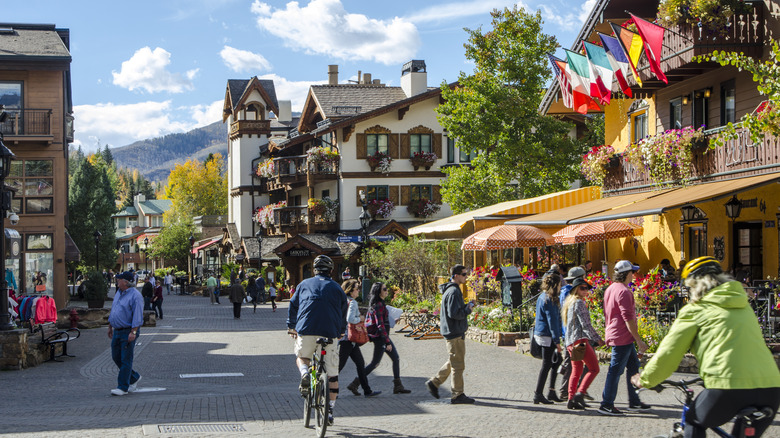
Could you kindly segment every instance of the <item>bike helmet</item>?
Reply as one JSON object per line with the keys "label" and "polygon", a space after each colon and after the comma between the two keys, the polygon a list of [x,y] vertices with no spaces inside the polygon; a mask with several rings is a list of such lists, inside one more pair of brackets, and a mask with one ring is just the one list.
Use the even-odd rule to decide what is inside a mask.
{"label": "bike helmet", "polygon": [[324,255],[320,255],[315,258],[313,263],[313,267],[316,272],[329,272],[333,269],[334,265],[332,259],[329,257]]}
{"label": "bike helmet", "polygon": [[720,263],[714,258],[710,256],[703,256],[695,259],[686,264],[681,274],[681,278],[684,279],[692,275],[719,274],[723,272]]}

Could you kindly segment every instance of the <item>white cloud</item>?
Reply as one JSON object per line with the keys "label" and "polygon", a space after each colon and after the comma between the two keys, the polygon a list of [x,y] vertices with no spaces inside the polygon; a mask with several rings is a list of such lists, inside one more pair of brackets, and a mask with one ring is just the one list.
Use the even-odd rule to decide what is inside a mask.
{"label": "white cloud", "polygon": [[344,8],[340,0],[313,0],[301,8],[298,2],[292,1],[286,4],[286,9],[275,9],[259,0],[254,0],[250,10],[257,15],[257,26],[282,40],[285,46],[308,54],[325,55],[348,60],[369,60],[389,65],[401,63],[413,58],[421,44],[418,29],[414,24],[402,18],[396,17],[390,20],[373,19],[361,14],[350,14]]}
{"label": "white cloud", "polygon": [[120,72],[112,71],[114,84],[132,91],[141,90],[151,93],[159,92],[180,93],[193,88],[192,79],[197,73],[198,69],[187,71],[184,76],[180,73],[171,73],[167,69],[171,61],[171,54],[165,50],[159,47],[152,50],[148,46],[137,50],[129,60],[123,62]]}
{"label": "white cloud", "polygon": [[290,81],[285,78],[281,77],[276,74],[267,74],[259,77],[261,79],[270,79],[274,81],[277,98],[280,100],[291,100],[292,111],[298,112],[302,111],[310,85],[324,84],[328,81]]}
{"label": "white cloud", "polygon": [[471,0],[473,1],[458,2],[446,4],[440,4],[421,9],[410,16],[404,17],[409,21],[414,23],[433,22],[438,22],[476,15],[482,15],[486,16],[494,9],[502,9],[505,7],[511,7],[516,4],[520,7],[525,7],[522,3],[515,0]]}
{"label": "white cloud", "polygon": [[558,24],[560,27],[576,31],[579,30],[587,19],[590,13],[596,4],[597,0],[586,0],[576,9],[572,10],[570,9],[565,12],[561,12],[553,8],[546,5],[539,5],[539,9],[542,11],[542,15],[545,21]]}
{"label": "white cloud", "polygon": [[212,104],[197,105],[187,108],[192,115],[193,120],[195,121],[196,127],[209,125],[210,124],[222,120],[222,113],[224,101],[222,100],[218,100],[211,103]]}
{"label": "white cloud", "polygon": [[261,55],[248,51],[238,49],[225,45],[219,53],[225,65],[235,72],[248,72],[267,71],[272,69],[271,64]]}

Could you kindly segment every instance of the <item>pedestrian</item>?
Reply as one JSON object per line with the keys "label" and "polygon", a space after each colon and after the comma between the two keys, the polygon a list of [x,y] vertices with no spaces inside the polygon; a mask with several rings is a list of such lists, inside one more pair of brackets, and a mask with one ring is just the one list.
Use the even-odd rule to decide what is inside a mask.
{"label": "pedestrian", "polygon": [[403,386],[400,377],[400,363],[399,356],[396,349],[389,336],[389,316],[384,301],[388,294],[387,285],[381,282],[376,282],[371,286],[370,294],[369,309],[366,316],[366,327],[369,337],[374,347],[372,361],[366,368],[366,375],[370,374],[379,364],[384,354],[386,354],[392,359],[393,381],[394,383],[393,394],[404,394],[412,392]]}
{"label": "pedestrian", "polygon": [[144,304],[144,311],[152,310],[151,305],[151,301],[154,295],[154,286],[152,282],[151,283],[147,277],[141,292],[143,298]]}
{"label": "pedestrian", "polygon": [[[568,409],[583,409],[588,406],[585,401],[587,390],[599,372],[598,360],[591,342],[595,342],[600,346],[604,345],[604,341],[593,327],[588,309],[584,299],[588,294],[591,287],[583,278],[576,278],[573,282],[571,292],[564,303],[562,310],[562,319],[566,328],[565,345],[570,357],[575,348],[585,348],[584,358],[571,361],[572,372],[569,382],[567,405]],[[583,366],[587,364],[587,373],[583,374]]]}
{"label": "pedestrian", "polygon": [[351,279],[350,267],[346,267],[344,271],[343,271],[341,275],[343,280],[345,281]]}
{"label": "pedestrian", "polygon": [[107,334],[111,341],[112,358],[119,370],[117,381],[117,388],[111,390],[111,395],[120,396],[136,391],[138,382],[141,378],[140,374],[133,369],[133,355],[135,343],[140,327],[143,323],[143,298],[133,283],[133,274],[128,271],[117,275],[117,286],[119,291],[114,298],[108,319],[109,325]]}
{"label": "pedestrian", "polygon": [[639,334],[635,309],[634,295],[629,285],[640,267],[627,260],[620,260],[614,267],[614,281],[606,290],[604,294],[605,328],[605,338],[606,344],[612,347],[611,361],[608,369],[599,412],[605,415],[619,416],[624,414],[614,406],[620,376],[627,370],[626,380],[629,402],[629,410],[648,410],[650,406],[642,402],[630,380],[631,376],[639,372],[639,361],[634,341],[642,354],[648,347]]}
{"label": "pedestrian", "polygon": [[[381,394],[381,391],[374,391],[370,388],[365,371],[365,364],[363,356],[360,350],[360,345],[350,341],[346,335],[339,341],[339,373],[343,369],[350,357],[356,366],[357,377],[347,387],[354,395],[359,396],[358,386],[363,387],[363,393],[367,398]],[[351,279],[344,282],[341,286],[347,297],[349,307],[346,318],[347,323],[352,324],[358,324],[365,321],[365,317],[360,314],[358,305],[355,299],[360,292],[360,283],[356,280]]]}
{"label": "pedestrian", "polygon": [[210,273],[209,277],[206,282],[208,293],[210,298],[210,302],[212,305],[219,304],[219,300],[218,289],[219,284],[213,273]]}
{"label": "pedestrian", "polygon": [[234,319],[240,319],[241,309],[242,303],[246,295],[246,294],[242,285],[240,279],[236,278],[232,284],[229,289],[229,298],[233,305],[233,309]]}
{"label": "pedestrian", "polygon": [[273,311],[274,312],[276,311],[277,307],[275,300],[276,300],[276,288],[275,288],[273,283],[270,283],[269,286],[268,290],[269,294],[269,299],[271,303]]}
{"label": "pedestrian", "polygon": [[168,296],[169,294],[170,296],[173,283],[173,278],[172,274],[169,272],[165,275],[164,279],[164,283],[167,293]]}
{"label": "pedestrian", "polygon": [[446,347],[448,354],[448,360],[440,369],[434,377],[426,381],[426,387],[433,397],[439,398],[439,388],[451,374],[451,404],[473,404],[476,400],[465,395],[463,376],[465,368],[465,336],[468,326],[467,318],[475,304],[473,300],[465,304],[460,285],[465,283],[469,273],[465,266],[457,264],[450,269],[451,276],[450,281],[439,286],[442,295],[440,315],[440,331],[446,342]]}
{"label": "pedestrian", "polygon": [[246,290],[247,294],[251,299],[251,303],[253,304],[253,313],[256,313],[257,302],[259,293],[257,285],[254,276],[250,275],[248,279]]}
{"label": "pedestrian", "polygon": [[[561,334],[560,303],[559,299],[561,276],[556,272],[548,272],[543,276],[541,288],[543,292],[539,296],[536,305],[536,315],[534,335],[535,341],[541,346],[542,354],[542,367],[539,374],[533,400],[533,404],[551,404],[562,401],[557,396],[555,389],[555,381],[559,364],[561,360],[561,348],[560,344]],[[547,397],[542,393],[549,373],[550,382]]]}
{"label": "pedestrian", "polygon": [[263,279],[262,271],[258,277],[257,276],[256,284],[259,295],[262,301],[262,304],[266,304],[266,289],[265,291],[266,283],[264,277]]}
{"label": "pedestrian", "polygon": [[157,281],[154,290],[154,295],[151,301],[152,307],[155,312],[156,318],[162,320],[163,318],[162,304],[163,300],[163,290],[161,281]]}
{"label": "pedestrian", "polygon": [[[569,355],[568,350],[564,349],[563,354],[563,359],[559,368],[559,372],[562,376],[562,380],[560,390],[560,399],[565,400],[569,400],[568,386],[572,368]],[[584,279],[586,272],[584,268],[578,266],[571,268],[568,272],[568,276],[564,278],[566,284],[561,288],[560,297],[561,309],[564,309],[564,303],[569,294],[572,289],[572,283],[577,279]],[[562,335],[566,337],[566,325],[565,322],[562,326]],[[593,400],[586,392],[585,397],[589,400]]]}

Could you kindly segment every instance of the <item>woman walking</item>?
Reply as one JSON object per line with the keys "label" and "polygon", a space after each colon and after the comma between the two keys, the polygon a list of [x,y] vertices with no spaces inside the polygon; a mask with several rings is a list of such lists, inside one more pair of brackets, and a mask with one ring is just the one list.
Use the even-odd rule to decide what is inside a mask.
{"label": "woman walking", "polygon": [[157,319],[163,320],[163,316],[162,304],[163,300],[162,285],[158,278],[154,291],[154,294],[151,300],[151,304],[152,308],[155,312]]}
{"label": "woman walking", "polygon": [[[560,291],[561,276],[557,273],[548,272],[543,278],[541,287],[543,292],[539,296],[536,306],[536,315],[534,335],[535,340],[542,348],[542,367],[539,374],[533,400],[533,404],[551,404],[562,401],[557,396],[555,390],[555,381],[557,374],[557,369],[561,361],[561,348],[560,344],[561,332],[560,305],[559,297]],[[543,392],[548,373],[550,377],[549,390],[546,399]]]}
{"label": "woman walking", "polygon": [[379,282],[375,282],[372,286],[370,293],[369,309],[366,318],[366,328],[370,339],[374,346],[372,361],[365,369],[365,374],[368,375],[378,366],[385,352],[392,360],[392,367],[394,379],[394,383],[393,394],[404,394],[412,392],[403,386],[400,377],[400,368],[399,357],[396,349],[389,336],[389,319],[387,310],[384,301],[388,294],[388,290],[386,284]]}
{"label": "woman walking", "polygon": [[[598,360],[590,342],[596,342],[599,346],[604,345],[604,341],[592,326],[590,315],[584,299],[592,288],[583,278],[576,278],[572,284],[571,292],[564,302],[562,313],[563,321],[566,325],[565,344],[571,358],[572,368],[568,389],[568,409],[583,409],[587,406],[585,402],[585,393],[599,372]],[[576,349],[585,349],[583,359],[575,361],[573,351]],[[588,371],[583,377],[583,364],[587,366]]]}
{"label": "woman walking", "polygon": [[[382,391],[373,391],[369,386],[365,371],[365,363],[360,349],[360,345],[349,341],[346,336],[339,341],[339,373],[343,369],[350,357],[355,364],[358,377],[350,384],[346,387],[355,395],[359,395],[358,386],[362,387],[366,397],[379,395]],[[342,284],[342,288],[347,296],[349,307],[346,319],[349,324],[358,324],[366,319],[360,313],[358,305],[355,299],[360,291],[360,282],[351,278]]]}

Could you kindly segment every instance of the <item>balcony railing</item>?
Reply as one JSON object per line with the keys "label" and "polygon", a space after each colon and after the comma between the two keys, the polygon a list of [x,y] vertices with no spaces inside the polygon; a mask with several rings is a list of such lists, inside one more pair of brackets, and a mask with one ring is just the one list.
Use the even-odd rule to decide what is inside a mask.
{"label": "balcony railing", "polygon": [[271,132],[270,127],[270,120],[237,120],[231,124],[230,129],[229,137],[232,141],[242,135],[249,135],[253,134],[258,135],[270,135]]}
{"label": "balcony railing", "polygon": [[[693,177],[695,181],[707,182],[733,178],[742,175],[747,176],[774,172],[780,170],[780,138],[768,135],[759,143],[752,143],[749,130],[745,128],[738,128],[737,138],[729,140],[722,146],[711,149],[706,147],[694,148],[692,162],[693,166]],[[621,159],[617,167],[609,168],[604,183],[604,191],[617,191],[621,193],[628,193],[642,191],[654,186],[644,169],[638,169]],[[717,135],[720,129],[713,129],[705,132],[709,140]]]}
{"label": "balcony railing", "polygon": [[20,110],[6,109],[7,117],[4,122],[0,123],[0,131],[5,136],[52,136],[51,122],[52,114],[52,109],[28,109]]}
{"label": "balcony railing", "polygon": [[289,233],[293,234],[298,233],[305,232],[308,221],[308,206],[293,206],[291,207],[282,207],[274,209],[274,217],[273,224],[278,230],[284,233]]}
{"label": "balcony railing", "polygon": [[310,185],[320,181],[338,178],[338,162],[328,162],[308,163],[306,155],[300,156],[274,158],[274,178],[259,179],[261,187],[269,191],[283,188],[284,185],[294,187],[308,184]]}

